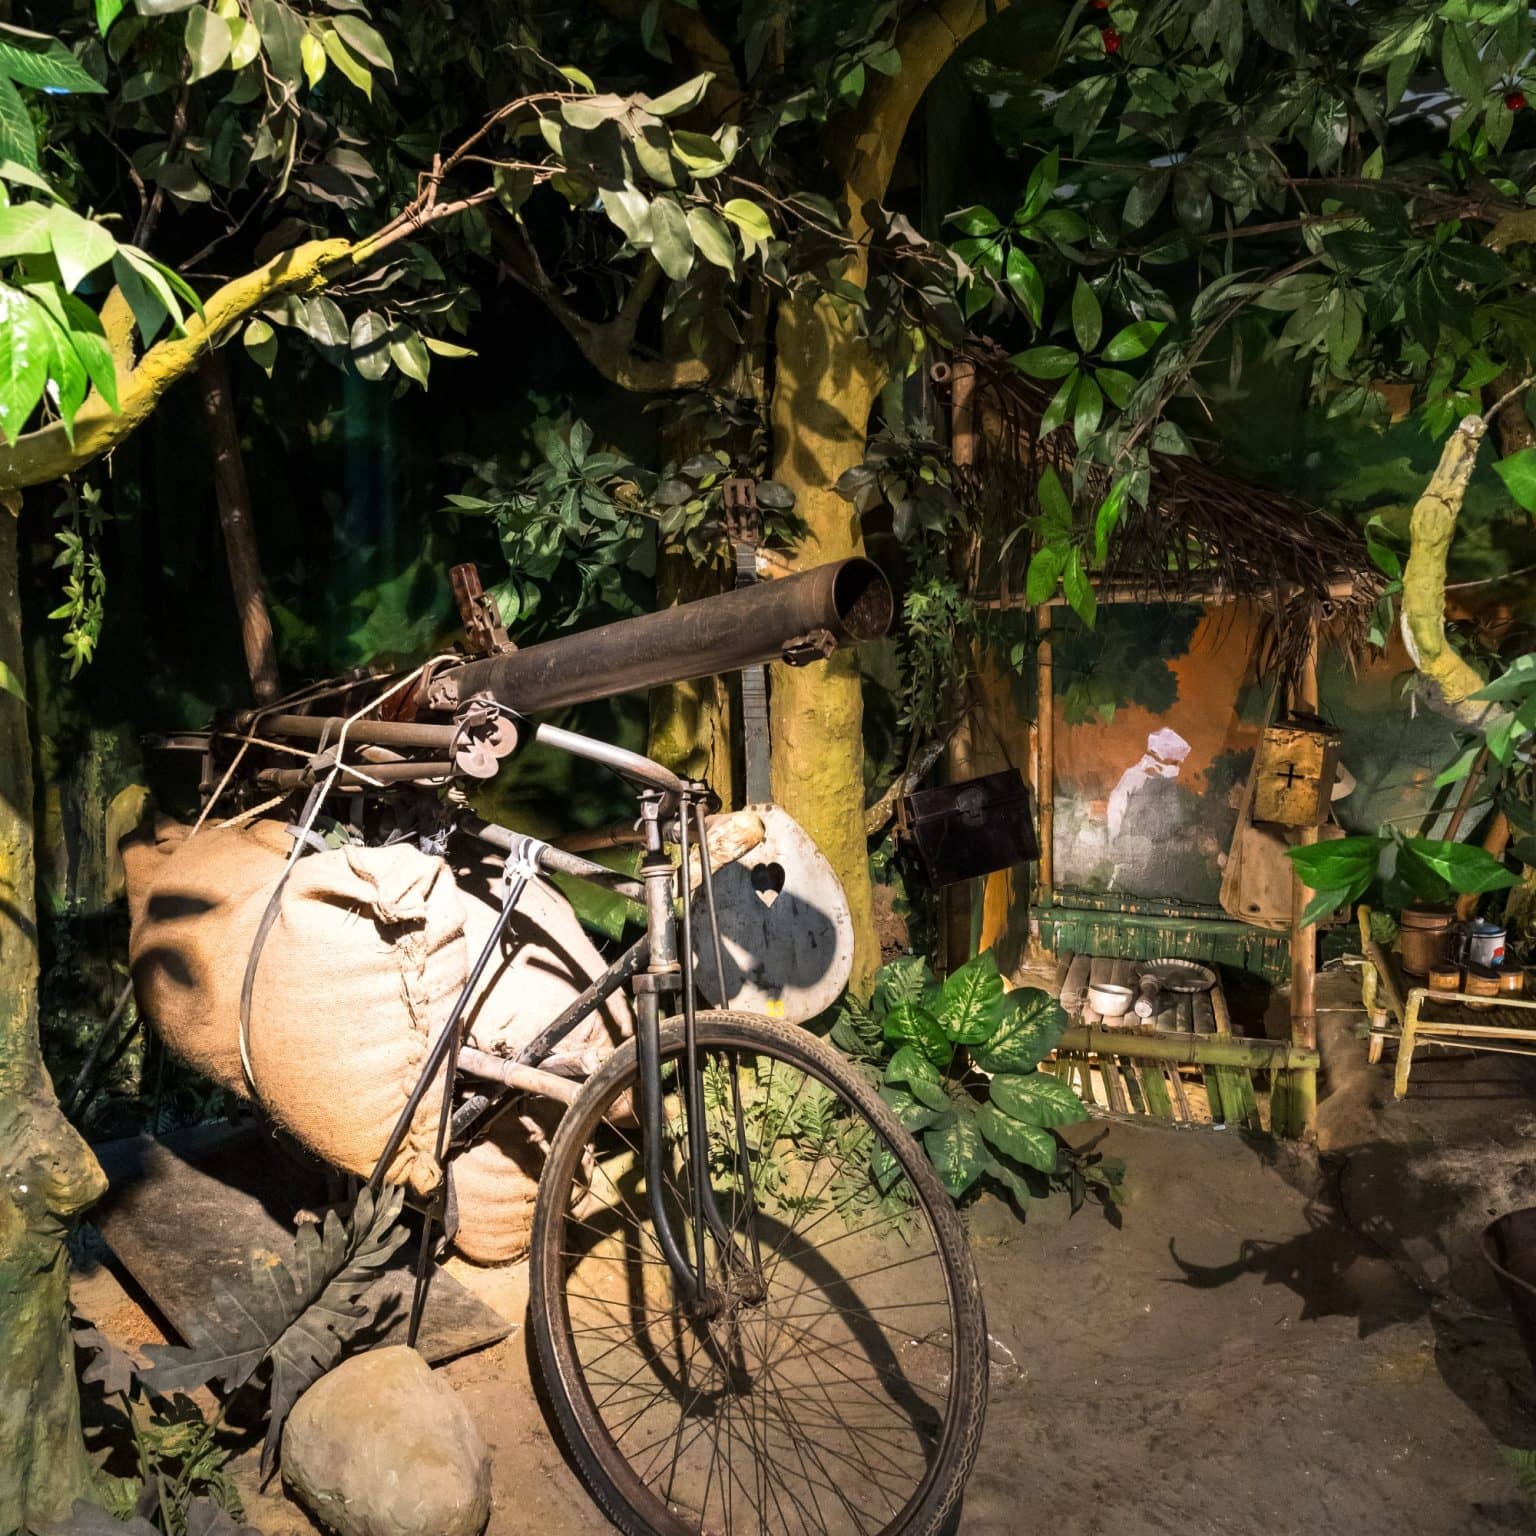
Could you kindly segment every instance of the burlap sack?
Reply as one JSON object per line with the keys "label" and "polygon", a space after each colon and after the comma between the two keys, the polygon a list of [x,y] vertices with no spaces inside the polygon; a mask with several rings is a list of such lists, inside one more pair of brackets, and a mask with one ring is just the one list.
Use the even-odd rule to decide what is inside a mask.
{"label": "burlap sack", "polygon": [[[294,867],[258,963],[249,1023],[250,1064],[257,1096],[270,1115],[323,1159],[359,1175],[369,1175],[467,976],[463,901],[445,864],[403,843],[385,847],[348,846],[303,856]],[[441,1176],[434,1154],[441,1090],[430,1088],[386,1177],[424,1194],[435,1188]],[[263,904],[268,891],[246,900]]]}
{"label": "burlap sack", "polygon": [[[550,1022],[605,966],[566,899],[550,885],[531,881],[522,897],[506,943],[477,990],[469,1014],[469,1042],[482,1050],[512,1054]],[[526,1253],[542,1162],[541,1146],[558,1120],[557,1106],[529,1100],[526,1115],[504,1115],[487,1137],[456,1157],[453,1176],[461,1221],[454,1246],[478,1263],[509,1262]],[[595,1071],[633,1026],[627,1003],[620,994],[578,1026],[558,1047],[560,1053],[580,1054],[587,1072]],[[458,871],[466,905],[465,934],[471,963],[493,929],[500,906],[496,893],[482,867]]]}
{"label": "burlap sack", "polygon": [[292,844],[281,823],[263,820],[246,829],[203,828],[189,843],[187,825],[161,818],[124,838],[120,845],[131,921],[129,957],[138,1006],[177,1055],[223,1087],[244,1097],[249,1094],[240,1062],[238,1034],[239,1000],[245,964],[265,900],[247,902],[253,892],[269,891],[281,873]]}

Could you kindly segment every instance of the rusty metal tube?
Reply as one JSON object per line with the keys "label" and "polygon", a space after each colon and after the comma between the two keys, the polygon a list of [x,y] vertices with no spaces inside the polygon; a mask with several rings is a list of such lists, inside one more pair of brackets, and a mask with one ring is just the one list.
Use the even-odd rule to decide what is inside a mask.
{"label": "rusty metal tube", "polygon": [[[424,750],[451,751],[456,744],[456,731],[453,725],[360,719],[352,722],[346,733],[347,744],[368,744],[404,750]],[[313,716],[248,712],[235,720],[241,730],[252,730],[259,737],[276,737],[326,743],[335,746],[346,718],[339,716]]]}
{"label": "rusty metal tube", "polygon": [[893,611],[892,593],[878,566],[860,557],[851,559],[560,638],[508,654],[473,661],[435,677],[428,699],[432,709],[451,709],[477,693],[488,692],[504,705],[523,713],[533,713],[780,660],[817,660],[819,641],[836,646],[877,638],[888,630]]}

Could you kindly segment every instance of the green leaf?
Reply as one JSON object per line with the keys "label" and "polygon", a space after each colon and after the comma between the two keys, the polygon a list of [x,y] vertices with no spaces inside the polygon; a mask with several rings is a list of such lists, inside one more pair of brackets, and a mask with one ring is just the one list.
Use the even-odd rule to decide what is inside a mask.
{"label": "green leaf", "polygon": [[644,101],[645,109],[655,116],[664,118],[690,110],[702,101],[709,85],[714,78],[713,73],[706,72],[691,79],[658,97]]}
{"label": "green leaf", "polygon": [[1080,551],[1074,546],[1063,579],[1063,593],[1072,609],[1086,627],[1092,627],[1096,618],[1097,599],[1089,576],[1083,565]]}
{"label": "green leaf", "polygon": [[1470,696],[1472,700],[1501,702],[1522,698],[1536,686],[1536,653],[1529,653],[1515,659],[1501,675]]}
{"label": "green leaf", "polygon": [[372,73],[357,57],[351,53],[339,33],[333,28],[327,28],[320,35],[326,54],[342,75],[361,91],[371,101]]}
{"label": "green leaf", "polygon": [[1303,927],[1310,926],[1331,913],[1351,899],[1350,893],[1344,889],[1318,889],[1303,909],[1301,921]]}
{"label": "green leaf", "polygon": [[1073,521],[1072,508],[1055,467],[1047,466],[1041,473],[1037,482],[1037,494],[1043,519],[1051,532],[1063,535],[1070,531]]}
{"label": "green leaf", "polygon": [[1057,1078],[1041,1072],[1025,1075],[999,1074],[993,1077],[990,1087],[990,1101],[1010,1117],[1033,1126],[1045,1127],[1082,1122],[1088,1118],[1088,1111],[1073,1090]]}
{"label": "green leaf", "polygon": [[45,195],[54,202],[63,202],[60,196],[38,172],[9,159],[0,158],[0,180],[28,187]]}
{"label": "green leaf", "polygon": [[1012,217],[1014,225],[1022,229],[1035,222],[1045,208],[1059,180],[1060,152],[1054,148],[1045,158],[1034,167],[1027,181],[1023,201]]}
{"label": "green leaf", "polygon": [[61,292],[54,284],[43,284],[34,296],[52,311],[81,361],[92,384],[114,412],[119,409],[115,364],[99,316],[76,296]]}
{"label": "green leaf", "polygon": [[49,383],[46,387],[62,421],[67,438],[73,443],[73,420],[87,393],[88,386],[86,369],[70,340],[66,328],[59,323],[49,305],[39,299],[39,308],[45,319],[50,335]]}
{"label": "green leaf", "polygon": [[660,197],[651,204],[652,253],[667,276],[674,281],[683,281],[692,269],[694,260],[694,248],[686,214],[680,206],[667,197]]}
{"label": "green leaf", "polygon": [[1030,377],[1045,380],[1062,378],[1074,370],[1079,362],[1078,354],[1060,345],[1044,345],[1021,352],[1012,356],[1010,362]]}
{"label": "green leaf", "polygon": [[0,75],[0,160],[12,161],[36,174],[39,170],[35,132],[30,115],[18,91],[7,77]]}
{"label": "green leaf", "polygon": [[324,77],[328,62],[327,55],[323,44],[316,32],[307,30],[300,39],[299,50],[306,83],[312,90],[318,86]]}
{"label": "green leaf", "polygon": [[1107,362],[1116,363],[1134,360],[1144,356],[1151,346],[1166,328],[1166,321],[1137,321],[1127,326],[1117,333],[1103,349],[1102,356]]}
{"label": "green leaf", "polygon": [[947,216],[945,222],[956,225],[964,235],[975,238],[983,237],[998,232],[1002,226],[995,214],[985,206],[977,204],[960,210]]}
{"label": "green leaf", "polygon": [[1055,1048],[1068,1024],[1068,1016],[1053,996],[1038,988],[1018,988],[1006,993],[999,1025],[989,1041],[971,1050],[972,1060],[986,1072],[1022,1073],[1033,1069]]}
{"label": "green leaf", "polygon": [[127,0],[95,0],[94,7],[97,26],[100,34],[105,36],[113,22],[121,13]]}
{"label": "green leaf", "polygon": [[323,293],[305,301],[303,307],[303,329],[322,348],[344,348],[349,346],[350,334],[345,316],[339,305]]}
{"label": "green leaf", "polygon": [[52,248],[64,289],[72,293],[89,274],[112,260],[117,250],[117,241],[104,226],[74,213],[65,207],[55,205],[47,208],[46,215]]}
{"label": "green leaf", "polygon": [[1524,448],[1509,456],[1496,462],[1494,467],[1514,500],[1525,510],[1536,512],[1536,448]]}
{"label": "green leaf", "polygon": [[1005,281],[1023,311],[1035,325],[1039,325],[1043,315],[1044,287],[1043,279],[1037,267],[1021,249],[1014,245],[1009,249],[1005,264]]}
{"label": "green leaf", "polygon": [[952,1046],[941,1024],[932,1012],[915,1002],[902,1002],[891,1007],[884,1017],[882,1028],[886,1040],[912,1045],[938,1067],[947,1065],[953,1054]]}
{"label": "green leaf", "polygon": [[922,1084],[941,1089],[942,1079],[936,1066],[912,1044],[903,1044],[895,1052],[885,1070],[885,1080],[890,1083]]}
{"label": "green leaf", "polygon": [[251,18],[259,30],[262,48],[278,78],[287,85],[297,87],[303,78],[303,65],[301,55],[301,41],[306,32],[305,26],[293,10],[279,0],[249,0]]}
{"label": "green leaf", "polygon": [[1130,477],[1123,474],[1114,484],[1096,513],[1094,531],[1095,559],[1098,564],[1102,565],[1107,555],[1109,541],[1123,514]]}
{"label": "green leaf", "polygon": [[388,346],[390,358],[401,372],[422,386],[427,387],[430,368],[430,356],[420,335],[409,327],[397,326],[391,331]]}
{"label": "green leaf", "polygon": [[1433,787],[1442,788],[1467,778],[1481,755],[1481,748],[1475,745],[1466,748],[1451,765],[1437,775],[1433,782]]}
{"label": "green leaf", "polygon": [[898,1087],[888,1084],[879,1089],[880,1097],[892,1111],[904,1129],[913,1134],[934,1124],[937,1118],[936,1112],[921,1103],[909,1093]]}
{"label": "green leaf", "polygon": [[242,342],[248,354],[270,379],[279,345],[278,339],[274,328],[269,321],[257,316],[249,322],[242,335]]}
{"label": "green leaf", "polygon": [[1344,899],[1353,900],[1366,890],[1376,875],[1383,843],[1379,838],[1372,836],[1356,836],[1321,841],[1288,849],[1287,854],[1303,884],[1313,889],[1344,892]]}
{"label": "green leaf", "polygon": [[705,179],[717,175],[729,165],[730,157],[718,141],[706,134],[685,130],[674,130],[671,135],[672,151],[676,158],[698,179]]}
{"label": "green leaf", "polygon": [[1074,399],[1073,427],[1074,439],[1080,447],[1084,447],[1097,430],[1102,417],[1103,403],[1102,393],[1091,374],[1085,372],[1078,385]]}
{"label": "green leaf", "polygon": [[976,1118],[976,1124],[983,1136],[996,1147],[1017,1161],[1045,1173],[1054,1172],[1058,1158],[1058,1148],[1054,1137],[1047,1130],[1016,1120],[993,1105],[984,1105]]}
{"label": "green leaf", "polygon": [[367,63],[391,75],[395,75],[395,66],[389,49],[380,34],[370,25],[355,14],[343,13],[333,18],[332,25],[351,52]]}
{"label": "green leaf", "polygon": [[1094,378],[1106,398],[1120,410],[1126,409],[1137,382],[1134,376],[1121,370],[1110,368],[1099,368],[1094,370]]}
{"label": "green leaf", "polygon": [[196,81],[216,73],[228,59],[232,44],[232,35],[227,21],[215,10],[198,7],[189,11],[186,17],[184,39],[186,52],[191,62],[189,80]]}
{"label": "green leaf", "polygon": [[14,443],[43,395],[53,355],[53,338],[46,313],[29,295],[13,287],[0,284],[0,434]]}
{"label": "green leaf", "polygon": [[1071,317],[1074,334],[1081,352],[1090,352],[1098,342],[1102,329],[1102,311],[1098,298],[1085,280],[1079,275],[1074,290],[1071,305]]}
{"label": "green leaf", "polygon": [[352,362],[361,376],[371,381],[378,381],[386,377],[392,365],[389,350],[391,326],[379,312],[369,310],[359,315],[350,327],[349,340]]}
{"label": "green leaf", "polygon": [[996,1031],[1001,1019],[1004,986],[993,951],[989,948],[955,970],[943,983],[938,1004],[939,1017],[946,1037],[955,1044],[972,1045],[987,1042]]}
{"label": "green leaf", "polygon": [[1518,876],[1485,849],[1477,845],[1423,838],[1404,838],[1402,845],[1403,851],[1426,866],[1460,894],[1480,894],[1513,886],[1519,883]]}
{"label": "green leaf", "polygon": [[976,1121],[958,1116],[951,1124],[942,1128],[930,1128],[923,1132],[923,1145],[943,1185],[952,1198],[958,1199],[971,1186],[984,1170],[987,1153]]}
{"label": "green leaf", "polygon": [[24,685],[13,669],[4,660],[0,658],[0,690],[11,695],[26,705],[27,701]]}
{"label": "green leaf", "polygon": [[1452,90],[1470,106],[1480,106],[1485,95],[1484,65],[1470,31],[1463,23],[1452,20],[1447,22],[1442,37],[1442,49],[1441,60],[1446,79]]}
{"label": "green leaf", "polygon": [[62,43],[50,39],[45,47],[40,49],[22,45],[5,38],[0,38],[0,73],[19,84],[52,92],[76,94],[98,94],[106,88],[86,71],[76,58]]}
{"label": "green leaf", "polygon": [[926,1003],[937,998],[938,989],[926,960],[922,955],[910,955],[888,962],[877,971],[874,982],[873,1001],[877,1015],[881,1016],[901,1003]]}
{"label": "green leaf", "polygon": [[49,206],[35,201],[0,207],[0,259],[32,255],[47,255],[51,249],[49,226]]}
{"label": "green leaf", "polygon": [[756,203],[744,198],[733,198],[725,203],[720,212],[735,225],[749,254],[755,246],[771,238],[773,231],[768,215]]}
{"label": "green leaf", "polygon": [[477,349],[464,345],[452,342],[440,337],[423,334],[424,344],[431,354],[451,359],[461,359],[479,356]]}
{"label": "green leaf", "polygon": [[1039,437],[1044,438],[1061,426],[1070,411],[1082,375],[1074,368],[1064,379],[1042,414],[1039,429]]}
{"label": "green leaf", "polygon": [[1047,602],[1055,592],[1070,551],[1070,546],[1063,544],[1045,544],[1034,552],[1026,572],[1025,585],[1026,601],[1032,606],[1039,606]]}
{"label": "green leaf", "polygon": [[726,225],[710,210],[698,207],[688,209],[686,216],[688,230],[698,251],[708,261],[735,277],[735,248]]}

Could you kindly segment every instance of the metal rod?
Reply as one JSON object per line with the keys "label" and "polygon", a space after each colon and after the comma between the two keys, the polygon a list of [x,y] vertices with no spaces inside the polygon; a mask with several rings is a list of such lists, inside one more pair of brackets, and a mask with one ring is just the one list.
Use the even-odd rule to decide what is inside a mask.
{"label": "metal rod", "polygon": [[834,645],[858,643],[885,634],[894,611],[891,590],[880,570],[869,560],[853,558],[551,641],[511,653],[472,662],[436,676],[427,693],[434,709],[451,709],[478,692],[488,692],[505,705],[528,714],[780,660],[814,660],[819,653],[809,638],[823,631]]}
{"label": "metal rod", "polygon": [[[601,883],[617,893],[636,901],[644,901],[644,888],[640,883],[604,866],[540,842],[537,849],[537,861],[541,869]],[[464,813],[458,820],[458,830],[481,841],[503,853],[511,853],[515,842],[527,840],[521,835],[470,813]]]}
{"label": "metal rod", "polygon": [[[348,727],[346,739],[350,743],[368,744],[411,750],[437,750],[447,752],[454,747],[458,733],[454,725],[357,719]],[[240,731],[251,731],[253,726],[260,727],[255,733],[268,738],[283,737],[307,741],[335,741],[345,720],[344,716],[274,715],[248,711],[236,717],[235,724]]]}
{"label": "metal rod", "polygon": [[561,728],[545,724],[535,726],[534,738],[542,744],[600,764],[642,784],[669,794],[681,794],[686,787],[685,782],[669,769],[639,753]]}
{"label": "metal rod", "polygon": [[574,1101],[583,1086],[580,1082],[518,1063],[462,1044],[458,1052],[458,1066],[461,1073],[497,1082],[510,1089],[536,1094],[568,1104]]}
{"label": "metal rod", "polygon": [[[452,777],[458,770],[453,762],[408,762],[358,765],[357,773],[367,778],[352,778],[347,767],[343,766],[337,780],[338,786],[345,790],[371,788],[370,779],[382,784],[410,783],[419,780],[438,780]],[[331,771],[329,766],[324,768],[264,769],[255,774],[255,782],[258,788],[270,790],[288,790],[305,788],[326,778]]]}

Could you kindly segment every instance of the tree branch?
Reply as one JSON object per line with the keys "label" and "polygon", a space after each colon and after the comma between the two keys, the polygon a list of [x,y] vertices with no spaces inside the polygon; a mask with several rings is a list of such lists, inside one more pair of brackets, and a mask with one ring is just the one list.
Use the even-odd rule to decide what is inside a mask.
{"label": "tree branch", "polygon": [[902,64],[896,75],[876,77],[850,118],[835,117],[828,136],[829,158],[841,181],[853,237],[862,238],[868,227],[862,211],[866,202],[883,202],[910,119],[926,91],[960,45],[994,13],[1005,8],[1008,0],[938,0],[915,11],[897,29],[894,43]]}
{"label": "tree branch", "polygon": [[614,385],[639,393],[664,393],[702,387],[710,382],[714,369],[714,359],[693,357],[671,361],[641,356],[633,345],[639,321],[663,274],[654,260],[648,260],[613,319],[603,322],[589,320],[566,303],[544,269],[533,246],[520,225],[504,219],[490,220],[493,242],[511,276],[542,303],[567,332],[589,363]]}
{"label": "tree branch", "polygon": [[202,317],[189,316],[182,334],[154,344],[131,370],[126,367],[118,308],[127,308],[115,290],[103,310],[103,326],[113,321],[108,331],[119,366],[119,411],[115,411],[94,391],[75,415],[73,444],[59,421],[22,436],[13,444],[0,446],[0,490],[12,490],[53,481],[111,451],[149,417],[169,387],[193,368],[204,353],[222,343],[229,329],[267,301],[284,294],[318,292],[338,270],[352,266],[355,248],[349,240],[313,241],[277,256],[256,271],[231,280],[207,299]]}

